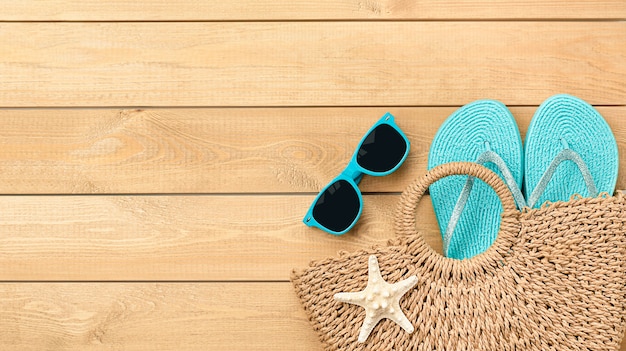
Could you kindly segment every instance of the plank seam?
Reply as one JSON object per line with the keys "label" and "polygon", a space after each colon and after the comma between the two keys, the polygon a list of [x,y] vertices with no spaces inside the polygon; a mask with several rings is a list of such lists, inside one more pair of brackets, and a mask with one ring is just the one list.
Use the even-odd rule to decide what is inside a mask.
{"label": "plank seam", "polygon": [[484,18],[480,19],[470,18],[435,18],[431,19],[405,18],[365,18],[357,19],[339,18],[325,19],[321,18],[309,19],[251,19],[217,20],[0,20],[0,23],[283,23],[306,22],[621,22],[626,21],[626,18],[563,18],[555,17],[553,18]]}
{"label": "plank seam", "polygon": [[[317,108],[321,109],[352,108],[361,108],[365,109],[376,108],[457,108],[463,105],[315,105],[311,106],[305,105],[275,106],[269,105],[247,106],[229,106],[207,105],[153,106],[128,106],[0,106],[0,110],[32,110],[36,111],[45,110],[102,110],[121,109],[125,110],[140,109],[163,109],[161,110],[170,109],[313,109]],[[506,106],[510,108],[525,108],[538,107],[538,104],[507,104]],[[595,107],[626,107],[626,103],[622,104],[591,104]]]}

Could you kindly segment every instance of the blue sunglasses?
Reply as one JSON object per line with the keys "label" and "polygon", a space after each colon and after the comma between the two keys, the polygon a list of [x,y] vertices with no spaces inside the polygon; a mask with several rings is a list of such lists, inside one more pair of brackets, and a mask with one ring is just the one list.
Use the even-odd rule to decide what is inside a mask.
{"label": "blue sunglasses", "polygon": [[396,171],[408,156],[410,145],[409,141],[405,135],[395,123],[393,114],[387,113],[378,121],[374,124],[361,140],[356,151],[347,167],[318,194],[303,220],[306,225],[319,228],[331,234],[338,235],[344,234],[354,226],[361,214],[363,201],[358,185],[364,174],[375,176],[386,176]]}

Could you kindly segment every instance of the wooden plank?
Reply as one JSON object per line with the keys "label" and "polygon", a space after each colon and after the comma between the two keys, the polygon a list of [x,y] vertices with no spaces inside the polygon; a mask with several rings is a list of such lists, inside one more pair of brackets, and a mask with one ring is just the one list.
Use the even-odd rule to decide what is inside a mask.
{"label": "wooden plank", "polygon": [[[0,283],[0,348],[11,351],[15,350],[24,351],[49,349],[84,350],[122,349],[127,350],[278,350],[322,350],[322,346],[306,317],[290,283],[33,283]],[[622,344],[621,350],[626,351],[626,339]]]}
{"label": "wooden plank", "polygon": [[[349,161],[361,137],[375,121],[387,111],[392,112],[412,143],[410,156],[399,171],[387,177],[364,177],[360,188],[366,192],[399,192],[425,172],[430,143],[440,125],[457,108],[377,108],[333,108],[153,109],[134,110],[104,109],[0,109],[0,194],[77,193],[272,193],[317,192],[339,173]],[[626,107],[597,107],[612,128],[620,147],[622,157],[618,189],[626,187]],[[510,108],[524,134],[536,107],[514,107]]]}
{"label": "wooden plank", "polygon": [[34,350],[244,350],[322,350],[321,344],[310,325],[290,283],[116,283],[2,283],[0,289],[0,349],[25,351]]}
{"label": "wooden plank", "polygon": [[589,0],[537,0],[521,2],[507,0],[491,1],[483,0],[413,1],[391,0],[322,0],[314,2],[303,0],[255,0],[205,1],[186,0],[178,1],[174,7],[170,1],[156,0],[136,2],[125,0],[112,0],[104,2],[96,0],[50,0],[43,2],[1,0],[0,6],[3,10],[0,16],[0,20],[9,21],[164,21],[263,20],[302,20],[427,19],[619,19],[626,18],[626,4],[621,0],[607,0],[603,1]]}
{"label": "wooden plank", "polygon": [[[398,199],[397,195],[365,195],[362,218],[350,233],[338,237],[304,226],[302,219],[315,196],[311,195],[279,196],[0,196],[0,280],[62,280],[66,281],[85,280],[177,280],[288,280],[292,268],[305,267],[312,260],[334,256],[341,250],[353,251],[385,243],[394,236],[393,215]],[[437,249],[442,247],[430,200],[426,197],[418,215],[427,241]]]}
{"label": "wooden plank", "polygon": [[138,23],[0,23],[0,47],[4,48],[0,65],[0,107],[62,106],[416,106],[457,106],[479,98],[496,98],[510,105],[535,105],[551,94],[564,92],[574,94],[594,104],[621,105],[626,99],[626,22],[424,22],[396,21],[348,22],[242,22],[198,23],[194,22]]}

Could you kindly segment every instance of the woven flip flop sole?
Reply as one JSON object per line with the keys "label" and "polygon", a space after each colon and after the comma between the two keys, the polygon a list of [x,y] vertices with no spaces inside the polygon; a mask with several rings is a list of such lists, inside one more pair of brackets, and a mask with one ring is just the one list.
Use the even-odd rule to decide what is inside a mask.
{"label": "woven flip flop sole", "polygon": [[[515,121],[507,107],[498,101],[488,100],[479,100],[462,107],[452,114],[441,126],[431,144],[428,161],[429,170],[441,164],[460,161],[474,162],[487,148],[486,144],[505,161],[518,185],[522,184],[523,152],[521,138]],[[477,179],[447,248],[447,256],[459,259],[469,258],[486,250],[493,242],[498,232],[502,208],[498,198],[491,188]],[[445,233],[449,219],[467,178],[465,175],[446,178],[430,186],[429,190],[441,233]],[[484,165],[502,177],[493,164]]]}
{"label": "woven flip flop sole", "polygon": [[[584,101],[571,95],[560,94],[547,99],[537,110],[531,122],[526,136],[525,149],[524,193],[527,200],[544,173],[558,153],[565,148],[561,139],[566,141],[568,147],[579,154],[588,167],[599,192],[606,192],[613,194],[617,180],[619,159],[616,140],[609,126],[602,116],[590,105]],[[572,195],[579,194],[585,197],[589,195],[585,182],[578,168],[573,162],[567,161],[560,165],[547,187],[533,207],[538,207],[547,201],[568,201]]]}

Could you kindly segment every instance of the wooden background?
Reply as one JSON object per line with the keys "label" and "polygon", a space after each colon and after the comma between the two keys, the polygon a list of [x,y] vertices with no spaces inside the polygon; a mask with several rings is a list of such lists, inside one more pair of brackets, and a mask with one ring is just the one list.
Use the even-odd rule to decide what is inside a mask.
{"label": "wooden background", "polygon": [[[424,172],[430,142],[441,122],[458,107],[479,98],[498,99],[510,106],[523,134],[537,105],[554,93],[571,93],[595,104],[614,130],[622,155],[626,155],[626,8],[625,0],[441,1],[399,0],[243,0],[214,1],[178,0],[111,1],[87,0],[16,1],[0,0],[0,343],[0,350],[322,350],[288,281],[291,269],[337,253],[383,243],[392,236],[392,215],[400,190]],[[353,232],[337,238],[303,226],[301,219],[317,191],[344,168],[363,133],[386,111],[393,113],[413,144],[406,165],[389,177],[363,179],[364,214]],[[427,202],[419,210],[420,223],[433,247],[441,246],[432,209]],[[622,156],[618,188],[626,188],[626,156]]]}

